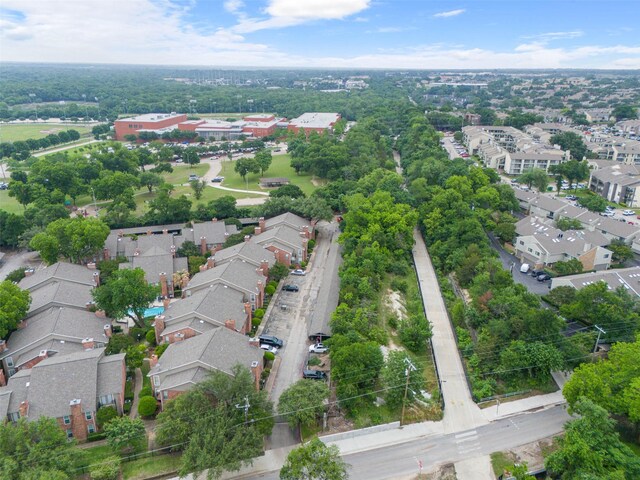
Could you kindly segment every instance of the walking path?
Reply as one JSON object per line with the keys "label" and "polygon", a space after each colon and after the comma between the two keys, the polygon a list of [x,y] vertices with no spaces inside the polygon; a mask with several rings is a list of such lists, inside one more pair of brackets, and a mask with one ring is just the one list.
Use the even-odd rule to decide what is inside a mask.
{"label": "walking path", "polygon": [[140,368],[136,368],[135,373],[134,397],[129,415],[132,418],[138,418],[138,411],[139,395],[141,388],[142,390],[143,382],[142,373]]}
{"label": "walking path", "polygon": [[212,185],[214,189],[215,188],[222,190],[251,194],[253,194],[265,196],[269,196],[269,192],[265,192],[250,190],[237,189],[221,186],[223,185]]}
{"label": "walking path", "polygon": [[414,233],[415,244],[413,250],[413,256],[426,315],[432,326],[432,345],[445,405],[444,412],[445,433],[465,430],[486,424],[487,420],[473,400],[467,383],[452,327],[442,296],[435,271],[420,232],[416,229]]}

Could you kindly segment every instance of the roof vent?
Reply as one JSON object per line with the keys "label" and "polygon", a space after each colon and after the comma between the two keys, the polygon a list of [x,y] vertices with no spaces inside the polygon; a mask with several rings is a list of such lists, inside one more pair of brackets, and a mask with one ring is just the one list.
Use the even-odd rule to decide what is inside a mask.
{"label": "roof vent", "polygon": [[256,368],[258,366],[258,362],[257,361],[253,361],[251,364],[251,368]]}

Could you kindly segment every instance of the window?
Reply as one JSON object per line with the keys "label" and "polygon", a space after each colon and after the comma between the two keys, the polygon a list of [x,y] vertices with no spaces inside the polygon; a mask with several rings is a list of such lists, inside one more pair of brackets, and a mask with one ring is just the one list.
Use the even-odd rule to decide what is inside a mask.
{"label": "window", "polygon": [[66,426],[67,425],[71,423],[70,421],[70,417],[68,416],[63,416],[63,422]]}
{"label": "window", "polygon": [[73,438],[73,431],[71,429],[67,429],[66,432],[68,440],[69,439]]}
{"label": "window", "polygon": [[20,417],[20,413],[18,412],[12,412],[14,413],[9,413],[7,416],[9,421],[13,422],[17,422],[18,421]]}
{"label": "window", "polygon": [[519,241],[520,245],[524,245],[524,241],[521,240]]}
{"label": "window", "polygon": [[100,406],[113,404],[114,402],[114,396],[111,394],[103,396],[102,395],[99,399],[99,404]]}
{"label": "window", "polygon": [[533,252],[532,248],[528,248],[528,252],[532,253]]}
{"label": "window", "polygon": [[604,257],[605,258],[609,258],[609,254],[605,254]]}
{"label": "window", "polygon": [[6,358],[6,361],[7,367],[13,367],[14,365],[13,360],[11,356],[10,356]]}
{"label": "window", "polygon": [[85,411],[85,416],[86,420],[92,420],[93,416],[92,418],[92,412],[90,411]]}
{"label": "window", "polygon": [[166,390],[162,392],[163,399],[168,399],[168,390],[167,392]]}
{"label": "window", "polygon": [[153,378],[153,382],[155,386],[159,386],[160,384],[160,379],[158,375],[154,375]]}
{"label": "window", "polygon": [[16,371],[14,368],[10,368],[8,371],[9,376],[15,375]]}
{"label": "window", "polygon": [[93,424],[91,423],[89,424],[88,425],[88,433],[91,434],[95,432],[95,428]]}

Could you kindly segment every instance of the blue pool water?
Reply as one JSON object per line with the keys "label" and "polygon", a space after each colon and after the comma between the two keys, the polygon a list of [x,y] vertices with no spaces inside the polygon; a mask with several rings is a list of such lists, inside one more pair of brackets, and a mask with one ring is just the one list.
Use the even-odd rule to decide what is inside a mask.
{"label": "blue pool water", "polygon": [[[155,307],[149,308],[144,311],[144,317],[153,317],[157,315],[159,315],[164,312],[164,307],[160,306],[159,307]],[[130,311],[129,313],[134,313]]]}

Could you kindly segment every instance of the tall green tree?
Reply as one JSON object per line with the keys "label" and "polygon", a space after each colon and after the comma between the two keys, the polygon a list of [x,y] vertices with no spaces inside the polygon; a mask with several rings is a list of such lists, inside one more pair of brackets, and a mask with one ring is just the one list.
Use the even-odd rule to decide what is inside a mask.
{"label": "tall green tree", "polygon": [[[180,477],[192,472],[196,474],[208,469],[208,478],[219,478],[223,471],[228,470],[235,471],[251,463],[252,459],[263,452],[263,436],[270,433],[273,427],[273,406],[267,399],[265,392],[256,392],[254,380],[246,367],[237,365],[232,368],[232,375],[219,371],[212,372],[207,379],[195,386],[190,390],[167,403],[164,410],[157,418],[157,441],[163,446],[174,445],[183,451],[179,473]],[[235,408],[239,405],[245,405],[245,401],[249,405],[245,413],[244,409]]]}
{"label": "tall green tree", "polygon": [[260,169],[261,176],[269,169],[272,162],[272,157],[271,150],[263,149],[258,151],[255,155],[255,159]]}
{"label": "tall green tree", "polygon": [[150,194],[152,191],[153,187],[157,187],[161,185],[164,181],[161,175],[151,172],[144,172],[140,174],[139,179],[140,184],[147,187]]}
{"label": "tall green tree", "polygon": [[286,417],[290,427],[294,428],[300,425],[311,426],[316,422],[325,408],[325,402],[329,396],[329,389],[325,383],[312,380],[305,380],[303,379],[293,384],[284,391],[279,399],[278,408],[278,413],[282,416]]}
{"label": "tall green tree", "polygon": [[189,147],[184,150],[183,157],[184,162],[190,164],[188,165],[193,166],[200,163],[200,158],[195,147]]}
{"label": "tall green tree", "polygon": [[615,422],[608,417],[607,411],[590,400],[581,397],[574,405],[572,410],[581,417],[571,421],[566,424],[564,437],[560,437],[557,441],[559,448],[546,458],[545,466],[553,475],[565,480],[582,479],[590,479],[631,480],[640,478],[640,457],[634,454],[629,447],[623,444],[614,428]]}
{"label": "tall green tree", "polygon": [[13,331],[24,317],[28,311],[31,301],[30,291],[23,290],[11,281],[5,280],[0,283],[0,338],[6,338],[9,332]]}
{"label": "tall green tree", "polygon": [[580,135],[574,132],[568,131],[566,132],[561,132],[552,136],[549,141],[551,145],[559,145],[564,150],[570,150],[571,158],[574,160],[581,161],[586,157],[588,150]]}
{"label": "tall green tree", "polygon": [[146,282],[144,269],[136,268],[118,270],[112,274],[107,282],[92,291],[92,295],[98,308],[105,311],[109,317],[118,319],[127,317],[131,318],[138,327],[145,328],[144,319],[144,312],[159,293],[159,288]]}
{"label": "tall green tree", "polygon": [[59,426],[56,420],[52,418],[43,417],[32,422],[21,418],[17,423],[5,422],[0,423],[0,470],[2,478],[18,480],[69,480],[75,477],[75,461],[80,454],[72,442],[68,441],[66,434]]}
{"label": "tall green tree", "polygon": [[280,472],[280,480],[344,480],[348,479],[348,475],[347,471],[349,467],[340,456],[340,451],[336,445],[327,446],[317,438],[314,439],[291,451],[288,456]]}
{"label": "tall green tree", "polygon": [[117,454],[124,450],[129,451],[136,450],[142,446],[146,436],[146,432],[144,422],[140,419],[124,416],[114,418],[106,423],[103,428],[109,445],[113,448]]}
{"label": "tall green tree", "polygon": [[530,189],[533,185],[541,192],[545,192],[548,185],[548,178],[547,174],[543,169],[535,168],[531,168],[518,177],[518,182],[524,184],[528,185]]}
{"label": "tall green tree", "polygon": [[255,158],[240,158],[235,162],[234,169],[245,181],[246,177],[249,173],[256,173],[260,172],[260,166]]}
{"label": "tall green tree", "polygon": [[201,199],[207,184],[204,180],[194,180],[190,182],[189,182],[192,189],[194,193],[194,198],[195,196],[196,200],[200,200]]}

